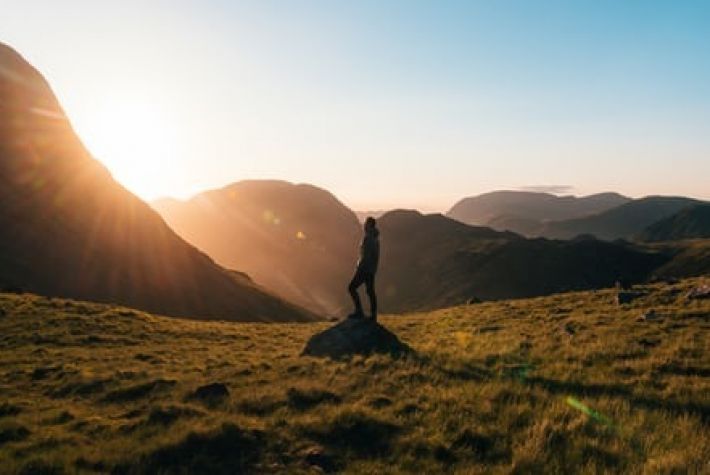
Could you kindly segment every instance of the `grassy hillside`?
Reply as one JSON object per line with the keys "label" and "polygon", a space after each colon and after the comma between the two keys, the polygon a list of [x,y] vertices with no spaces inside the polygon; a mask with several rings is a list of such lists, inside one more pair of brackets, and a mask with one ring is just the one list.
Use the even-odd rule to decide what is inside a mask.
{"label": "grassy hillside", "polygon": [[680,278],[692,276],[705,276],[710,275],[710,239],[690,239],[686,240],[648,244],[648,248],[665,254],[671,257],[665,264],[654,270],[653,278]]}
{"label": "grassy hillside", "polygon": [[[76,472],[167,473],[313,472],[315,467],[352,473],[415,472],[558,473],[620,471],[635,473],[699,473],[706,469],[710,453],[710,352],[710,300],[685,300],[686,291],[702,282],[698,279],[675,284],[644,287],[649,293],[632,304],[618,308],[610,291],[586,292],[452,308],[435,312],[383,318],[383,323],[417,352],[397,360],[385,355],[359,356],[340,361],[298,356],[307,339],[328,324],[239,324],[168,319],[118,307],[23,295],[0,294],[0,457],[3,472],[46,473]],[[224,382],[230,395],[205,401],[193,396],[198,386]],[[640,314],[652,308],[660,318],[641,322]]]}

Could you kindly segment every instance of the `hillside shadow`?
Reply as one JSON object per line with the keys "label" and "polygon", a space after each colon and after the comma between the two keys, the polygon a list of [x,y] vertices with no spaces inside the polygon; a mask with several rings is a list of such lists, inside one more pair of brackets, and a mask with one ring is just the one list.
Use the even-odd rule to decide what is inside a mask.
{"label": "hillside shadow", "polygon": [[343,359],[354,355],[387,354],[394,356],[399,356],[415,353],[410,347],[399,340],[397,336],[381,325],[368,319],[346,319],[327,329],[311,337],[303,350],[302,355]]}

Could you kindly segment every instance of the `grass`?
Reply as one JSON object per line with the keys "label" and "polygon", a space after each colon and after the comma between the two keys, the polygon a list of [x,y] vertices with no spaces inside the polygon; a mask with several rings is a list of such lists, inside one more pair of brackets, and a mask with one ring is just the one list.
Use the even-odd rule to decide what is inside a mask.
{"label": "grass", "polygon": [[[353,473],[605,473],[698,473],[710,471],[710,300],[687,301],[684,296],[701,278],[670,285],[658,284],[642,287],[648,293],[628,305],[617,306],[612,290],[563,294],[543,298],[476,304],[427,313],[384,317],[382,323],[416,351],[398,358],[386,355],[358,356],[339,361],[298,356],[309,337],[331,324],[241,324],[168,319],[124,308],[28,295],[0,294],[0,473],[313,473],[332,470]],[[199,388],[209,385],[208,393],[223,383],[230,394],[203,400]],[[644,322],[638,317],[652,307],[659,318]]]}

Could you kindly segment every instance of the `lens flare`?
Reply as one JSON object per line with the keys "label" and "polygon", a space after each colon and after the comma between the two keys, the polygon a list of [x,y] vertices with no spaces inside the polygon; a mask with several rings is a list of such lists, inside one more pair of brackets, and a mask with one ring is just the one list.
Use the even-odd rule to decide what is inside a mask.
{"label": "lens flare", "polygon": [[590,408],[574,397],[568,396],[565,401],[567,405],[576,409],[595,420],[605,425],[609,426],[613,425],[612,421],[598,412]]}
{"label": "lens flare", "polygon": [[274,225],[279,225],[281,221],[281,219],[271,210],[266,209],[268,210],[264,210],[262,214],[262,218],[266,223]]}

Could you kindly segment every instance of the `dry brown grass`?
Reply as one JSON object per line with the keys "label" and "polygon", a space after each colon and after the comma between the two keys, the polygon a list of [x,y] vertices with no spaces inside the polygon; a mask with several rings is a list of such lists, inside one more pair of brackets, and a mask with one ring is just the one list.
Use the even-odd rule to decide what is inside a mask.
{"label": "dry brown grass", "polygon": [[[611,291],[573,293],[533,299],[471,305],[422,314],[384,317],[382,322],[417,352],[399,359],[384,355],[358,356],[339,361],[298,356],[308,338],[328,324],[243,324],[198,322],[158,317],[124,308],[24,295],[0,295],[0,471],[10,473],[112,472],[117,473],[204,473],[344,471],[354,473],[410,472],[429,473],[699,473],[710,470],[710,353],[710,301],[686,301],[686,291],[700,280],[644,287],[649,293],[628,306],[616,306]],[[198,386],[223,382],[231,392],[227,398],[206,402],[190,397]],[[653,307],[659,319],[640,322],[640,314]]]}

